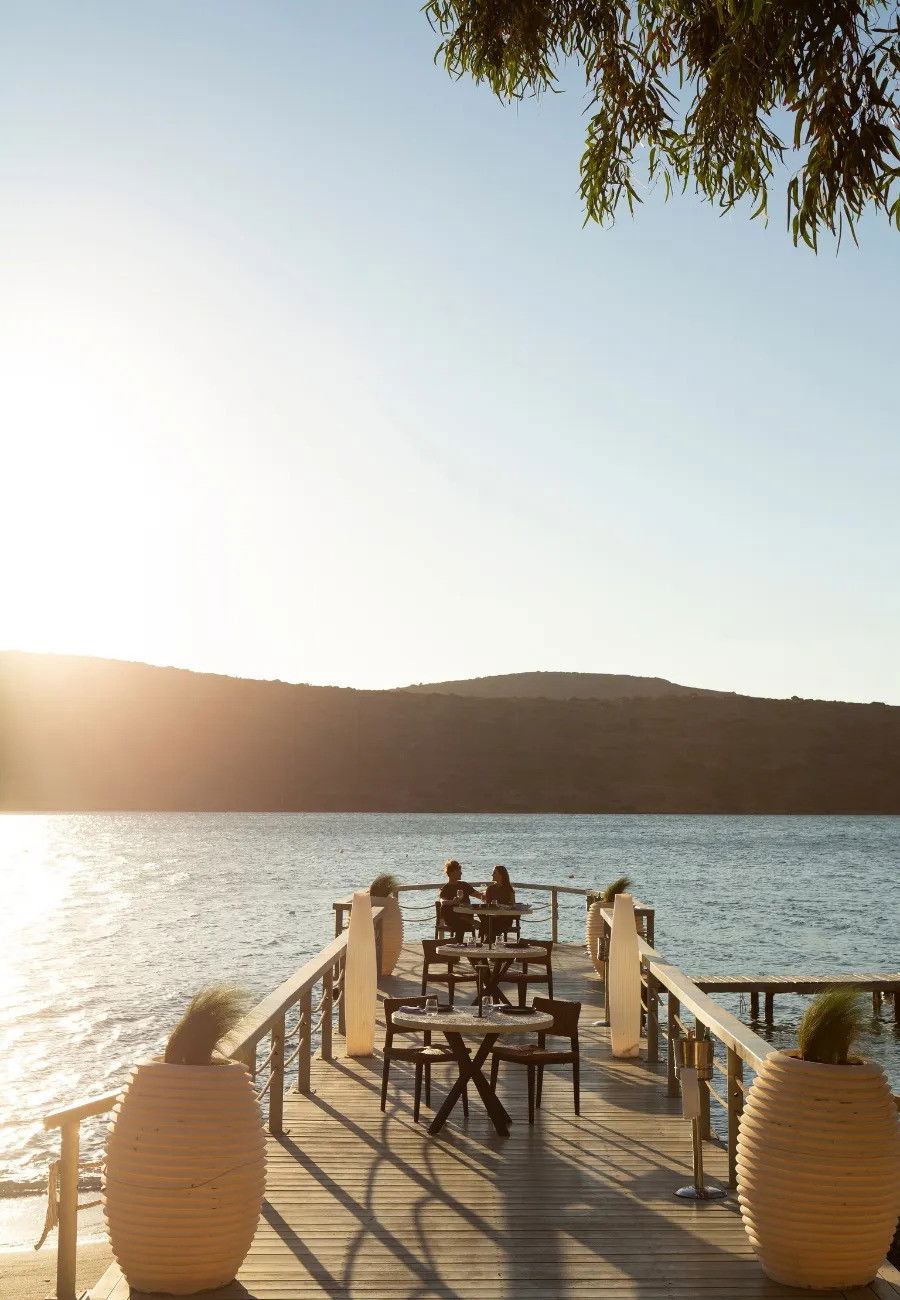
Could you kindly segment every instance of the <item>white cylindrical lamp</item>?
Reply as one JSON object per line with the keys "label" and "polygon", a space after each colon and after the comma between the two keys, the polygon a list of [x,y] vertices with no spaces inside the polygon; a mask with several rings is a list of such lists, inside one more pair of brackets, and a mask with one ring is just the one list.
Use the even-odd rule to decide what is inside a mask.
{"label": "white cylindrical lamp", "polygon": [[345,1017],[345,1055],[352,1057],[372,1055],[374,1050],[377,986],[376,947],[370,894],[366,891],[355,891],[353,896],[348,929],[343,998]]}
{"label": "white cylindrical lamp", "polygon": [[615,896],[608,960],[608,992],[611,1051],[615,1057],[635,1057],[639,1056],[641,1012],[640,958],[633,900],[630,894],[620,893]]}

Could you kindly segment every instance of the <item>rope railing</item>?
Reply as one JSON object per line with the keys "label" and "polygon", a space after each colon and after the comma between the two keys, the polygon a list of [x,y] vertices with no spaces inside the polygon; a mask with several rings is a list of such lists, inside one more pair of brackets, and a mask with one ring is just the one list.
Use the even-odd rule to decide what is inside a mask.
{"label": "rope railing", "polygon": [[301,1030],[307,1026],[307,1020],[305,1014],[301,1014],[298,1018],[293,1027],[289,1030],[285,1029],[285,1038],[290,1039],[297,1035]]}
{"label": "rope railing", "polygon": [[283,1067],[285,1071],[296,1060],[297,1060],[304,1049],[309,1046],[309,1038],[304,1038],[299,1041],[297,1046],[288,1058],[285,1059]]}

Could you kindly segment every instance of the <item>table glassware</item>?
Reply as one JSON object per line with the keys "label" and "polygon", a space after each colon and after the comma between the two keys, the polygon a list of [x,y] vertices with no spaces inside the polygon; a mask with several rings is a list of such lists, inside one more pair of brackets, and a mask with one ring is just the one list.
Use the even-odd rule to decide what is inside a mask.
{"label": "table glassware", "polygon": [[438,1013],[438,998],[434,995],[429,995],[426,1000],[425,1009],[426,1007],[426,1014],[430,1016],[436,1016]]}
{"label": "table glassware", "polygon": [[481,1007],[482,1015],[490,1016],[492,1013],[494,1008],[493,997],[489,994],[484,994],[481,1000]]}

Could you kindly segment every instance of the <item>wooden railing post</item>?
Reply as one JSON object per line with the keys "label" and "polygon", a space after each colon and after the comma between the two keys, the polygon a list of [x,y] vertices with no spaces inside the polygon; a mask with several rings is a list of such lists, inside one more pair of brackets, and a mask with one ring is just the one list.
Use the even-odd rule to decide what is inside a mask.
{"label": "wooden railing post", "polygon": [[320,1052],[322,1060],[332,1061],[333,1001],[333,968],[329,967],[323,974],[323,998],[321,1028],[321,1041]]}
{"label": "wooden railing post", "polygon": [[78,1176],[80,1136],[78,1119],[63,1122],[61,1126],[61,1151],[59,1175],[59,1202],[56,1300],[75,1300],[77,1233]]}
{"label": "wooden railing post", "polygon": [[659,1038],[659,994],[657,982],[650,968],[646,966],[647,992],[647,1062],[654,1064],[659,1060],[658,1048]]}
{"label": "wooden railing post", "polygon": [[669,991],[667,998],[668,1059],[667,1066],[667,1095],[673,1097],[678,1096],[678,1083],[676,1071],[675,1042],[679,1034],[679,1027],[677,1021],[680,1009],[679,1000]]}
{"label": "wooden railing post", "polygon": [[271,1032],[271,1081],[269,1085],[269,1118],[268,1127],[271,1134],[277,1137],[283,1133],[284,1070],[285,1018],[283,1013],[273,1024]]}
{"label": "wooden railing post", "polygon": [[553,943],[558,943],[558,916],[559,912],[558,901],[558,891],[554,887],[551,891],[551,936]]}
{"label": "wooden railing post", "polygon": [[303,1023],[301,1027],[301,1036],[305,1031],[305,1044],[301,1042],[298,1063],[298,1071],[297,1092],[309,1096],[310,1088],[312,1041],[312,989],[309,985],[301,995],[299,1002],[299,1011]]}
{"label": "wooden railing post", "polygon": [[346,958],[346,952],[343,952],[339,961],[339,971],[340,989],[338,1015],[338,1032],[342,1035],[346,1034],[345,1002],[344,993],[344,978]]}
{"label": "wooden railing post", "polygon": [[[702,1140],[711,1140],[711,1105],[710,1082],[705,1080],[700,1087],[700,1129]],[[704,1028],[701,1022],[695,1020],[697,1038],[701,1037]]]}
{"label": "wooden railing post", "polygon": [[736,1171],[737,1143],[740,1119],[742,1113],[744,1097],[742,1085],[743,1081],[743,1062],[739,1054],[729,1047],[727,1051],[727,1090],[726,1095],[728,1103],[728,1167],[729,1185],[733,1190],[736,1186]]}
{"label": "wooden railing post", "polygon": [[380,982],[382,967],[382,956],[383,940],[381,922],[381,915],[376,919],[375,928],[376,982],[376,988]]}

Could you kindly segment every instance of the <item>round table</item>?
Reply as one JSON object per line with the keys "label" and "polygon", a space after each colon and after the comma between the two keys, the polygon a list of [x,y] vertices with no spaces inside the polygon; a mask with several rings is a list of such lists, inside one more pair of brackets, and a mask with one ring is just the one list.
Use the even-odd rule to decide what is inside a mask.
{"label": "round table", "polygon": [[465,904],[457,904],[453,910],[461,914],[474,915],[484,914],[497,917],[516,917],[528,915],[532,910],[530,905],[512,906],[506,906],[486,904],[477,905]]}
{"label": "round table", "polygon": [[[468,1082],[472,1081],[498,1134],[507,1137],[511,1118],[481,1070],[499,1035],[504,1033],[541,1032],[552,1028],[553,1016],[542,1012],[534,1012],[527,1016],[509,1015],[496,1011],[480,1016],[473,1010],[446,1011],[433,1015],[407,1014],[398,1009],[392,1016],[394,1028],[409,1032],[439,1031],[443,1033],[458,1063],[460,1074],[429,1126],[429,1134],[436,1134],[441,1130]],[[473,1057],[464,1041],[466,1037],[481,1037],[482,1041]]]}
{"label": "round table", "polygon": [[[489,994],[509,1005],[509,1000],[500,987],[500,983],[513,962],[547,961],[547,950],[542,947],[496,947],[483,944],[472,946],[453,944],[446,944],[436,949],[436,956],[458,959],[466,958],[475,969],[480,963],[488,963],[490,968],[489,976],[481,988],[481,996]],[[476,991],[476,996],[473,1002],[477,1002],[479,995]]]}
{"label": "round table", "polygon": [[454,907],[455,912],[464,915],[477,916],[483,931],[486,921],[492,918],[518,918],[529,915],[532,909],[530,905],[521,905],[461,904]]}

